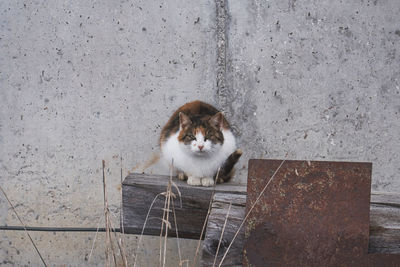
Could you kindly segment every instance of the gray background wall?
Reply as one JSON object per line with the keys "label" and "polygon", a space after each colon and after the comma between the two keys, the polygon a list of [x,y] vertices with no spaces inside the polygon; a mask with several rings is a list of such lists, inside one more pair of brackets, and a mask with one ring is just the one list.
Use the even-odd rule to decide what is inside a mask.
{"label": "gray background wall", "polygon": [[[186,102],[196,99],[204,100],[223,110],[233,125],[244,155],[234,182],[246,182],[246,163],[249,158],[282,158],[287,154],[289,159],[360,161],[373,161],[373,191],[400,193],[399,166],[400,144],[400,55],[400,2],[396,0],[354,1],[227,1],[223,32],[226,36],[225,50],[217,50],[218,34],[216,4],[223,0],[183,1],[0,1],[0,182],[27,225],[96,227],[102,215],[102,197],[101,160],[106,159],[109,200],[118,225],[120,165],[119,156],[123,157],[123,173],[138,171],[157,149],[157,141],[160,129],[174,110]],[[96,265],[104,263],[104,235],[99,235],[91,260],[87,260],[94,237],[93,233],[36,233],[31,234],[48,262],[57,265]],[[23,232],[0,231],[0,265],[39,265],[40,261]],[[144,266],[157,265],[158,239],[146,237],[139,262]],[[2,195],[0,201],[0,224],[20,225]],[[168,246],[169,266],[175,266],[177,261],[176,241],[172,238]],[[182,240],[184,259],[194,255],[195,242]],[[128,236],[130,254],[136,246],[137,236]],[[168,173],[160,163],[146,172]],[[217,73],[221,73],[227,86],[217,85]],[[217,58],[223,56],[227,64],[218,67]]]}

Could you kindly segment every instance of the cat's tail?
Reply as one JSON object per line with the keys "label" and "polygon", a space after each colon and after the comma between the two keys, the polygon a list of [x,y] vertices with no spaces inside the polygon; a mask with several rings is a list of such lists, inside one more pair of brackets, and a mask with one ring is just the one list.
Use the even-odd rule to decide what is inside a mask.
{"label": "cat's tail", "polygon": [[238,149],[235,151],[229,156],[221,167],[219,173],[217,183],[221,183],[228,182],[233,176],[235,172],[234,166],[238,161],[240,158],[242,154],[242,150],[240,149]]}

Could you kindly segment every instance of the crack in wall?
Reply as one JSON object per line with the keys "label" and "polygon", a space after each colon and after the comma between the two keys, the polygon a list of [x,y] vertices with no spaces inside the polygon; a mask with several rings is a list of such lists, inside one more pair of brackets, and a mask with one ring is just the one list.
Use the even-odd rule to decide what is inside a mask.
{"label": "crack in wall", "polygon": [[217,46],[217,90],[218,104],[220,109],[224,112],[230,112],[227,109],[228,106],[227,101],[227,96],[228,92],[226,80],[226,38],[226,29],[227,19],[226,0],[215,0],[216,6],[216,22],[217,30],[216,28]]}

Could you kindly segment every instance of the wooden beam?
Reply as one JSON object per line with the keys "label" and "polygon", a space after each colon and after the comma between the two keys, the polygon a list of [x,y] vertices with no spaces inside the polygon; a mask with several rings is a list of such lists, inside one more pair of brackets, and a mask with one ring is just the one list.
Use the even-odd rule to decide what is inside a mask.
{"label": "wooden beam", "polygon": [[383,194],[371,193],[370,216],[370,226],[369,249],[369,253],[379,253],[400,254],[400,195],[396,194]]}
{"label": "wooden beam", "polygon": [[[135,234],[140,234],[150,207],[155,198],[154,204],[149,214],[144,233],[146,235],[159,235],[161,227],[161,220],[163,212],[165,197],[159,194],[166,191],[169,176],[138,174],[131,174],[124,180],[122,189],[123,201],[123,219],[122,223],[126,233]],[[172,191],[177,197],[174,201],[178,232],[179,237],[184,238],[199,239],[201,231],[209,206],[213,189],[212,187],[196,187],[190,186],[186,183],[175,178],[173,180],[181,194],[181,198],[178,197],[179,193],[176,187],[172,187]],[[242,186],[227,184],[216,185],[215,192],[219,192],[245,195],[246,187]],[[169,236],[174,237],[176,236],[175,226],[173,218],[171,218],[172,230],[168,230]]]}
{"label": "wooden beam", "polygon": [[[242,195],[226,193],[216,193],[213,200],[212,209],[208,220],[206,234],[203,244],[203,252],[201,262],[201,266],[213,266],[218,245],[220,243],[220,248],[219,248],[215,266],[218,266],[222,258],[233,238],[242,221],[245,216],[246,196]],[[244,226],[237,236],[221,266],[242,266],[242,259],[244,236]],[[221,233],[226,219],[227,223],[223,233],[221,244],[220,241]],[[230,204],[231,206],[230,211],[228,212]]]}
{"label": "wooden beam", "polygon": [[[159,195],[150,213],[144,233],[146,235],[160,235],[161,221],[165,197],[159,194],[166,190],[169,177],[156,175],[130,174],[123,183],[123,224],[126,233],[135,234],[140,234],[148,211],[154,198]],[[216,185],[216,188],[213,206],[207,228],[203,249],[204,257],[203,262],[213,261],[230,200],[233,201],[227,227],[224,234],[221,252],[226,248],[244,216],[246,187],[228,184]],[[387,253],[400,254],[400,195],[392,194],[382,194],[372,193],[371,198],[369,253]],[[181,193],[182,207],[178,196],[174,201],[179,233],[179,237],[184,238],[198,239],[206,216],[213,188],[206,187],[194,187],[174,178],[173,180]],[[243,242],[243,234],[240,234],[235,242],[228,266],[240,265],[241,259],[240,247]],[[170,236],[175,236],[175,226],[171,217],[172,229],[168,231]],[[173,192],[178,195],[177,189],[173,187]]]}

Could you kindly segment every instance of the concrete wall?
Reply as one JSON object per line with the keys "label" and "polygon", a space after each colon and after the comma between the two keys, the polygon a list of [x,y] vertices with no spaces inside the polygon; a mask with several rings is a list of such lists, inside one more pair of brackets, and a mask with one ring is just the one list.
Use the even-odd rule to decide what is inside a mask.
{"label": "concrete wall", "polygon": [[[27,225],[96,227],[102,215],[102,199],[101,160],[106,159],[109,201],[118,221],[120,190],[120,156],[123,156],[123,174],[139,169],[156,150],[160,129],[174,109],[186,102],[196,99],[205,100],[223,109],[234,126],[244,153],[235,182],[245,182],[247,159],[252,157],[297,159],[363,161],[373,161],[373,190],[400,193],[399,165],[400,145],[400,74],[400,3],[396,0],[354,1],[227,1],[225,7],[228,16],[223,29],[227,39],[225,50],[217,50],[218,35],[216,4],[224,1],[100,1],[1,1],[0,7],[0,182]],[[89,263],[88,259],[94,234],[44,233],[32,233],[47,262],[56,265],[98,265],[104,262],[104,240],[101,234]],[[40,261],[23,233],[1,231],[0,239],[0,265],[39,265]],[[140,263],[144,266],[157,265],[158,239],[145,238]],[[0,224],[20,225],[2,195],[0,199]],[[176,241],[172,238],[169,244],[170,266],[175,266],[177,261]],[[195,241],[183,241],[184,259],[194,255]],[[136,246],[137,237],[131,235],[128,240],[130,255]],[[222,73],[227,87],[217,86],[217,72]],[[161,165],[155,165],[148,172],[168,173]],[[227,68],[218,69],[217,58],[224,56]]]}
{"label": "concrete wall", "polygon": [[[216,43],[214,31],[215,5],[213,1],[186,1],[183,8],[181,1],[103,1],[0,1],[1,30],[0,35],[1,88],[0,95],[0,182],[17,208],[27,225],[96,227],[103,214],[101,159],[106,160],[109,200],[112,210],[118,217],[120,197],[120,156],[122,156],[124,175],[133,170],[156,150],[160,127],[177,106],[193,99],[213,99],[215,94],[215,63]],[[94,234],[32,233],[48,262],[57,265],[68,263],[75,266],[86,263],[85,258],[89,254]],[[19,265],[29,264],[40,265],[40,260],[23,234],[2,231],[0,239],[0,262]],[[1,207],[0,224],[20,225],[1,195]],[[97,245],[90,263],[96,266],[104,261],[104,249]],[[157,252],[158,240],[146,247],[147,255],[153,246]],[[136,248],[136,239],[131,237],[130,248]],[[170,253],[173,262],[177,257],[176,253]],[[144,263],[154,258],[142,257]],[[176,249],[176,245],[173,241],[169,247]]]}
{"label": "concrete wall", "polygon": [[400,11],[400,2],[395,0],[379,1],[327,1],[249,1],[245,4],[239,1],[229,1],[228,60],[228,92],[223,96],[227,98],[225,109],[229,111],[241,134],[241,142],[248,157],[264,157],[269,158],[284,157],[287,152],[289,158],[349,161],[373,161],[373,190],[400,193],[400,45],[400,20],[397,15]]}

